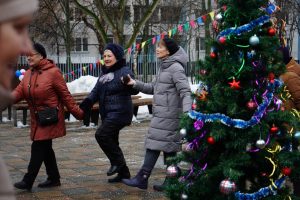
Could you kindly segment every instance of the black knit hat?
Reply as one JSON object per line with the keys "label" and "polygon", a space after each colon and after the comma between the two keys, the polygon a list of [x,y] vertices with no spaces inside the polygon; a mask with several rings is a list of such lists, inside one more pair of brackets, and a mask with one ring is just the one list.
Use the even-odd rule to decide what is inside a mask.
{"label": "black knit hat", "polygon": [[166,47],[168,50],[170,54],[170,56],[174,54],[179,50],[179,46],[177,44],[174,39],[170,38],[164,38],[163,41],[164,42]]}
{"label": "black knit hat", "polygon": [[45,49],[44,46],[38,43],[35,43],[33,46],[34,50],[41,55],[44,59],[47,58],[47,54]]}
{"label": "black knit hat", "polygon": [[105,47],[104,52],[105,50],[109,50],[113,53],[117,60],[118,61],[122,59],[123,59],[124,55],[124,51],[123,47],[122,47],[119,45],[111,43],[110,43]]}

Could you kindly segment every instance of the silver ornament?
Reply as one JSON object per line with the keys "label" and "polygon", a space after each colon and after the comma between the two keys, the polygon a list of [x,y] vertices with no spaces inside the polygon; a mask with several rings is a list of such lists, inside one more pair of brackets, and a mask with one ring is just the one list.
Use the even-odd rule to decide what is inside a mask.
{"label": "silver ornament", "polygon": [[187,171],[191,169],[192,165],[193,164],[188,162],[182,161],[179,163],[178,162],[178,167],[182,170],[186,170]]}
{"label": "silver ornament", "polygon": [[260,42],[259,38],[255,35],[253,36],[251,36],[249,40],[250,45],[255,46],[259,44]]}
{"label": "silver ornament", "polygon": [[177,166],[173,165],[172,165],[168,167],[167,170],[167,177],[172,178],[176,178],[179,174],[179,168]]}
{"label": "silver ornament", "polygon": [[228,195],[236,191],[236,184],[234,182],[227,179],[223,180],[220,184],[219,188],[221,193]]}
{"label": "silver ornament", "polygon": [[260,139],[261,140],[257,140],[256,145],[257,148],[261,149],[265,148],[266,144],[264,140]]}
{"label": "silver ornament", "polygon": [[294,136],[296,140],[297,139],[299,142],[300,140],[300,132],[298,131],[297,131]]}
{"label": "silver ornament", "polygon": [[185,130],[184,128],[180,130],[180,135],[183,137],[185,137],[187,133],[186,128]]}
{"label": "silver ornament", "polygon": [[188,199],[188,195],[184,193],[181,195],[181,200],[187,200]]}
{"label": "silver ornament", "polygon": [[216,15],[215,18],[219,23],[221,21],[223,17],[221,13],[220,13]]}

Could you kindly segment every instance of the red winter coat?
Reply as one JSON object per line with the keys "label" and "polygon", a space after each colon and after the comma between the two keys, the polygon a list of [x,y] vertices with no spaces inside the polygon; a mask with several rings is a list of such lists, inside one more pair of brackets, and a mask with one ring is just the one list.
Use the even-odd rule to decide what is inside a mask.
{"label": "red winter coat", "polygon": [[[13,94],[15,98],[15,103],[16,103],[24,99],[28,102],[31,118],[31,138],[33,141],[53,139],[67,135],[66,134],[65,120],[64,113],[64,106],[78,119],[83,119],[83,112],[76,103],[69,92],[64,79],[58,67],[50,60],[45,59],[40,62],[39,67],[31,68],[25,73],[24,78],[18,86],[14,91]],[[37,110],[42,110],[46,107],[58,107],[58,119],[59,119],[58,123],[48,126],[40,126],[37,121],[34,111],[33,105],[29,98],[29,83],[31,77],[31,88],[30,90],[31,96],[34,101]]]}

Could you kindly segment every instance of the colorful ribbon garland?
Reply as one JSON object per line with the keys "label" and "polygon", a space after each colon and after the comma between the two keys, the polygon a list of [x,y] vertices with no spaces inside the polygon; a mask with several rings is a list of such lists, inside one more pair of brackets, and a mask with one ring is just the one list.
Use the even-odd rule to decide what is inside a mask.
{"label": "colorful ribbon garland", "polygon": [[243,25],[239,27],[234,27],[227,29],[223,30],[218,36],[217,38],[224,37],[230,35],[241,35],[243,33],[252,31],[256,26],[264,24],[270,21],[270,17],[266,15],[264,15],[254,20],[247,24]]}
{"label": "colorful ribbon garland", "polygon": [[277,190],[281,188],[282,187],[284,182],[286,178],[285,176],[284,176],[275,181],[276,182],[267,187],[262,188],[258,191],[254,193],[241,193],[240,191],[235,193],[235,195],[236,199],[241,200],[258,200],[271,195],[277,195]]}
{"label": "colorful ribbon garland", "polygon": [[241,129],[245,129],[254,125],[258,124],[266,112],[266,111],[268,107],[271,103],[274,97],[274,93],[275,89],[281,86],[282,82],[276,79],[273,83],[269,81],[268,86],[266,91],[264,94],[264,98],[263,102],[259,105],[256,111],[249,121],[247,121],[240,119],[233,119],[223,114],[218,113],[212,114],[204,114],[200,112],[194,111],[194,110],[189,112],[189,117],[196,120],[200,120],[206,122],[212,122],[219,121],[224,124],[230,127],[233,127]]}

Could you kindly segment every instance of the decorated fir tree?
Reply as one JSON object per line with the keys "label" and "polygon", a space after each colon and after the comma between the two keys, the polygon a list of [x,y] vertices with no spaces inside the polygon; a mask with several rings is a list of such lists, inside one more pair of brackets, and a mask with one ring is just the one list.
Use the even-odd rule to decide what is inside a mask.
{"label": "decorated fir tree", "polygon": [[300,155],[297,149],[300,135],[297,131],[298,113],[294,110],[285,109],[285,103],[290,97],[288,90],[280,80],[279,76],[285,72],[285,65],[282,61],[282,56],[278,50],[281,45],[276,21],[273,16],[277,9],[275,4],[266,0],[219,0],[220,8],[215,17],[219,24],[215,27],[218,35],[212,43],[212,52],[201,65],[199,72],[199,78],[202,82],[195,93],[193,109],[189,114],[184,116],[182,120],[180,133],[184,138],[182,152],[175,158],[170,160],[171,166],[166,170],[169,177],[167,193],[171,199],[197,199],[202,200],[253,199],[297,199],[291,192],[292,187],[288,187],[288,182],[293,182],[300,174],[299,162]]}

